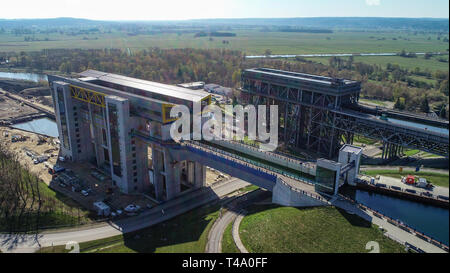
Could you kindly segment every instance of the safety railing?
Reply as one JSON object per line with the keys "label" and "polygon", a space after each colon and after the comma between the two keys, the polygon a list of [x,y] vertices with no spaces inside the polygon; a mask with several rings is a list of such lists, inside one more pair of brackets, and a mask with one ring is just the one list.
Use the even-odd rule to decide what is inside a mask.
{"label": "safety railing", "polygon": [[314,185],[315,181],[311,179],[307,178],[288,172],[278,169],[266,164],[247,158],[225,151],[216,148],[202,143],[191,141],[184,141],[182,145],[189,145],[197,147],[201,147],[205,152],[211,151],[217,153],[215,154],[220,154],[239,161],[244,162],[252,166],[260,171],[265,172],[269,174],[276,175],[282,175],[290,178],[310,185]]}
{"label": "safety railing", "polygon": [[340,195],[343,198],[356,205],[365,211],[367,211],[371,212],[374,216],[385,220],[391,224],[396,226],[407,232],[412,234],[419,238],[440,248],[448,252],[449,252],[449,246],[441,242],[406,224],[398,220],[393,219],[374,209],[372,209],[346,196]]}

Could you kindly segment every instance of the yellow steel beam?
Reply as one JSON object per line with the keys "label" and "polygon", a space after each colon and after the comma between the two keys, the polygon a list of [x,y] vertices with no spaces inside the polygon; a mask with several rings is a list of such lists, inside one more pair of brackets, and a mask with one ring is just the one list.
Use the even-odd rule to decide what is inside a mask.
{"label": "yellow steel beam", "polygon": [[72,98],[86,102],[92,104],[105,108],[106,106],[105,101],[105,97],[106,95],[102,93],[88,89],[79,87],[77,86],[71,85],[69,86]]}

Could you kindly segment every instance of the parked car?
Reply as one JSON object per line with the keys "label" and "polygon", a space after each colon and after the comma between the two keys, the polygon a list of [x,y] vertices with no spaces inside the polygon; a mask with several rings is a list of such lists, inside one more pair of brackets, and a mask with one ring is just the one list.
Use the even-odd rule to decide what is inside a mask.
{"label": "parked car", "polygon": [[132,204],[129,205],[124,209],[125,211],[130,213],[137,212],[140,208],[140,206]]}
{"label": "parked car", "polygon": [[48,171],[51,174],[55,174],[65,171],[65,168],[57,165],[54,166],[49,168]]}
{"label": "parked car", "polygon": [[85,190],[82,190],[81,193],[83,196],[88,196],[89,194],[90,193]]}

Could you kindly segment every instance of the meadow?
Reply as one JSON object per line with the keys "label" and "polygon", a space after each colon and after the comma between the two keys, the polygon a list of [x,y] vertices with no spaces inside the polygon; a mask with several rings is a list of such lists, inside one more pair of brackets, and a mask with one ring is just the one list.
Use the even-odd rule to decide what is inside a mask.
{"label": "meadow", "polygon": [[[223,48],[243,51],[248,55],[263,55],[268,48],[275,54],[298,54],[321,53],[372,53],[399,52],[403,50],[410,52],[446,52],[449,43],[443,42],[443,38],[439,40],[437,34],[429,35],[400,32],[355,32],[337,31],[333,33],[298,33],[276,32],[263,32],[258,29],[231,30],[237,37],[194,37],[196,33],[165,33],[150,35],[142,35],[130,36],[120,32],[100,33],[72,36],[57,33],[49,34],[35,34],[31,36],[40,41],[24,41],[24,37],[29,35],[16,35],[9,33],[0,34],[0,52],[18,51],[35,51],[53,48],[74,48],[91,49],[114,48],[136,50],[154,47],[169,49],[176,48],[197,48],[201,49],[216,48]],[[223,43],[224,39],[230,43]]]}

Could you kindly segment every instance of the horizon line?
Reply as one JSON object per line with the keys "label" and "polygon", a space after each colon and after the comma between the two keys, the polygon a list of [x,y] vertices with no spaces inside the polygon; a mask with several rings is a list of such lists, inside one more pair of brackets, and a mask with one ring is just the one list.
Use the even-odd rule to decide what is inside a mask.
{"label": "horizon line", "polygon": [[140,19],[136,20],[130,19],[97,19],[77,17],[56,17],[34,18],[29,17],[25,18],[0,18],[0,20],[38,20],[61,19],[72,19],[85,20],[105,22],[169,22],[181,22],[185,21],[206,20],[240,20],[263,19],[306,19],[329,18],[366,18],[389,19],[428,19],[445,20],[449,20],[449,17],[405,17],[387,16],[389,17],[376,16],[370,17],[372,16],[313,16],[309,17],[305,16],[303,17],[243,17],[239,18],[229,17],[223,17],[201,18],[179,19]]}

